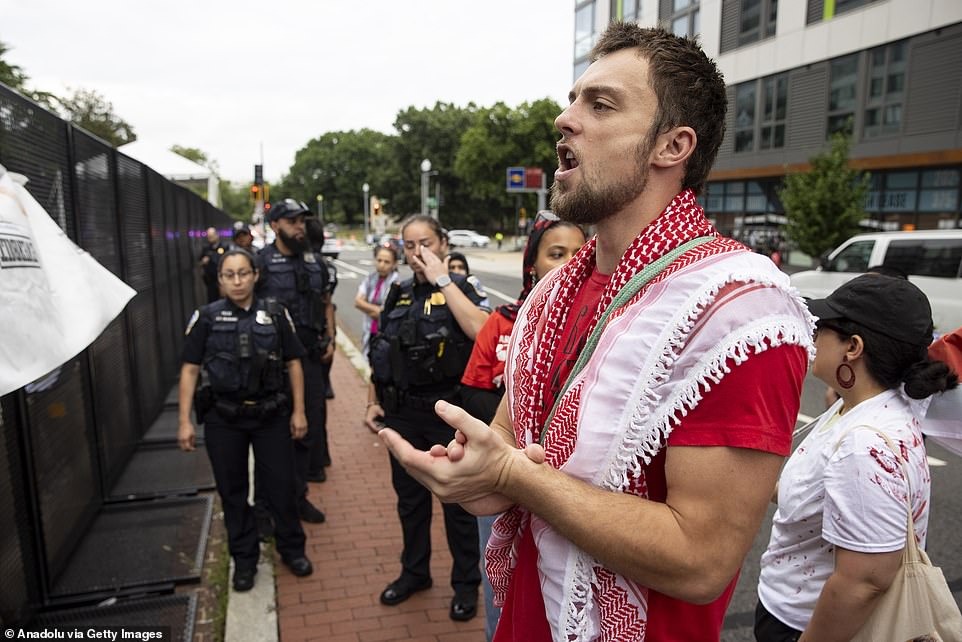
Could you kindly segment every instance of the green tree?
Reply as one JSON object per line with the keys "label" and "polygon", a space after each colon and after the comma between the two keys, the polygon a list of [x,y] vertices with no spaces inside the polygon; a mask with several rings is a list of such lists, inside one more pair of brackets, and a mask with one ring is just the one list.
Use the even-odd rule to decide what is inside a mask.
{"label": "green tree", "polygon": [[778,192],[788,219],[786,231],[790,239],[794,241],[800,250],[811,256],[816,257],[833,248],[859,231],[859,222],[866,216],[864,208],[865,198],[869,185],[869,174],[852,169],[849,165],[850,137],[842,131],[832,135],[830,149],[810,159],[811,168],[808,172],[787,175],[783,189]]}
{"label": "green tree", "polygon": [[48,92],[32,90],[27,87],[29,77],[19,65],[15,65],[4,60],[5,55],[11,50],[6,44],[0,41],[0,81],[22,94],[48,108],[53,108],[54,96]]}
{"label": "green tree", "polygon": [[472,124],[478,109],[472,102],[463,108],[449,103],[438,102],[431,108],[410,107],[399,112],[394,123],[398,138],[394,154],[398,175],[390,211],[401,216],[420,211],[421,162],[425,159],[431,160],[432,172],[438,172],[430,177],[430,196],[439,191],[441,197],[440,216],[443,226],[450,228],[468,225],[487,216],[483,203],[471,198],[466,183],[455,171],[455,162],[462,135]]}
{"label": "green tree", "polygon": [[14,89],[22,92],[28,79],[20,66],[9,63],[3,59],[10,50],[10,48],[0,40],[0,81]]}
{"label": "green tree", "polygon": [[[556,142],[558,134],[553,122],[562,109],[554,100],[546,98],[530,103],[523,103],[513,110],[500,102],[491,107],[479,110],[471,127],[466,130],[461,138],[455,164],[455,173],[467,184],[469,196],[482,202],[490,214],[500,214],[499,228],[505,229],[504,220],[514,218],[514,197],[505,191],[506,168],[513,166],[538,167],[546,173],[546,186],[550,185],[553,168],[557,167]],[[536,196],[525,194],[521,202],[532,209],[536,204]]]}
{"label": "green tree", "polygon": [[133,141],[137,138],[132,126],[114,113],[112,103],[96,91],[79,88],[74,90],[70,97],[56,99],[62,116],[76,125],[101,138],[116,147]]}
{"label": "green tree", "polygon": [[249,184],[244,183],[235,185],[229,181],[221,179],[219,183],[219,189],[221,201],[221,209],[230,216],[235,219],[247,222],[251,221],[253,213],[253,205],[250,200],[249,189]]}
{"label": "green tree", "polygon": [[196,163],[206,167],[210,167],[210,162],[208,155],[200,149],[191,147],[187,147],[175,144],[170,147],[170,151],[175,153]]}
{"label": "green tree", "polygon": [[292,197],[303,201],[314,209],[317,195],[324,195],[325,220],[355,225],[362,223],[364,209],[363,184],[368,182],[371,194],[389,202],[398,181],[393,176],[397,167],[393,160],[394,147],[390,135],[368,129],[329,132],[309,142],[295,154],[295,161],[281,183],[271,187],[272,199]]}

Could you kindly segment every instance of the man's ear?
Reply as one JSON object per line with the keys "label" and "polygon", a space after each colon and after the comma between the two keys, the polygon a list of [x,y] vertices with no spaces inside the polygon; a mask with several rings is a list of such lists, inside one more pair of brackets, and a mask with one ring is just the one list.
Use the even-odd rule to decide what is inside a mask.
{"label": "man's ear", "polygon": [[690,127],[680,125],[657,137],[651,161],[654,166],[665,169],[686,163],[693,152],[697,143],[697,137],[695,131]]}

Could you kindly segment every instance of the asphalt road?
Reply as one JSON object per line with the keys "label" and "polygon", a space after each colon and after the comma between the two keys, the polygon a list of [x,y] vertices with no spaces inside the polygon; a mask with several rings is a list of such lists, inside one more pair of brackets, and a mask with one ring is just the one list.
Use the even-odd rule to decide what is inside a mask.
{"label": "asphalt road", "polygon": [[[934,564],[941,567],[958,603],[962,606],[962,495],[956,490],[962,487],[962,466],[959,458],[929,440],[927,446],[930,459],[932,486],[931,508],[927,551]],[[760,557],[768,541],[772,507],[744,563],[734,595],[726,616],[721,642],[751,641]],[[473,271],[487,290],[492,306],[514,300],[521,287],[520,252],[496,254],[477,250],[464,250]],[[336,262],[338,267],[339,285],[334,297],[339,328],[350,336],[355,345],[360,346],[362,314],[354,308],[353,302],[361,278],[373,269],[371,254],[365,251],[344,251]],[[817,416],[824,408],[825,385],[809,374],[804,382],[799,427],[809,418]],[[402,266],[402,276],[410,276],[410,271]]]}

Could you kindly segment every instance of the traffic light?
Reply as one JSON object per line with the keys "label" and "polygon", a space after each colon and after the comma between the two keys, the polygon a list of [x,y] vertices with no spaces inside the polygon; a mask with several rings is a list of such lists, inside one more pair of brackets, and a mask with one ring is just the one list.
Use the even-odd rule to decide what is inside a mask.
{"label": "traffic light", "polygon": [[260,188],[258,184],[253,184],[250,189],[250,202],[256,202],[260,197]]}

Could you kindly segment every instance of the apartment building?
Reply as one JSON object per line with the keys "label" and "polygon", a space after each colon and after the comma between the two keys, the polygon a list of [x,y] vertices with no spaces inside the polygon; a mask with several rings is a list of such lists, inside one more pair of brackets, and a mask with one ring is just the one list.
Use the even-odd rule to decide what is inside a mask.
{"label": "apartment building", "polygon": [[871,173],[871,189],[866,201],[867,225],[881,229],[932,229],[961,227],[962,151],[962,0],[608,0],[575,0],[574,78],[584,71],[591,46],[610,21],[632,19],[645,26],[661,25],[679,34],[697,35],[707,54],[716,60],[725,76],[729,100],[726,136],[702,200],[709,216],[723,232],[740,235],[751,229],[768,234],[784,223],[784,212],[777,193],[785,174],[808,169],[808,158],[826,149],[831,132],[847,128],[852,134],[852,164]]}

